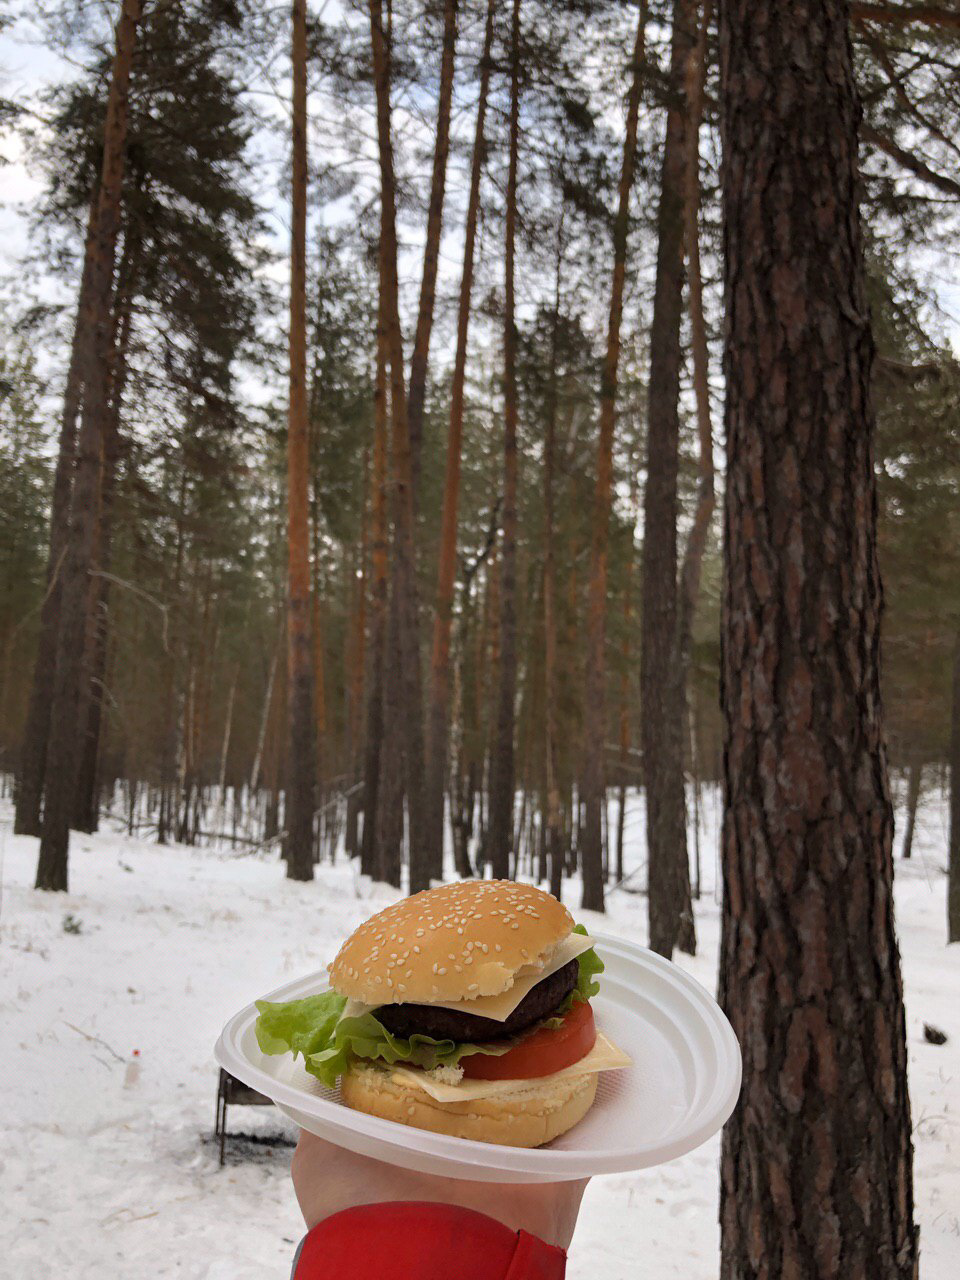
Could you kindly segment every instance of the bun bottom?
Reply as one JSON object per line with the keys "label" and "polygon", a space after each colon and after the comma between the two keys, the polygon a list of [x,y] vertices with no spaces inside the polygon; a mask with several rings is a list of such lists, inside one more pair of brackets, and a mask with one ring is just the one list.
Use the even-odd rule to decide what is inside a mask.
{"label": "bun bottom", "polygon": [[357,1064],[350,1068],[340,1079],[340,1096],[345,1105],[368,1114],[429,1131],[493,1144],[520,1147],[537,1147],[563,1134],[583,1119],[595,1100],[598,1081],[598,1073],[568,1077],[550,1084],[538,1084],[536,1080],[524,1081],[492,1098],[442,1104],[421,1090],[394,1082],[387,1071],[377,1067]]}

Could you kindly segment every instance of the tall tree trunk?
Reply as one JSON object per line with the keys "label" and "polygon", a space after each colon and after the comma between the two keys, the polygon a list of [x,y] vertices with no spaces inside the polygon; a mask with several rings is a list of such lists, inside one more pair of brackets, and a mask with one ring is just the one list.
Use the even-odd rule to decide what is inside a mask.
{"label": "tall tree trunk", "polygon": [[723,924],[720,995],[744,1053],[740,1102],[724,1133],[721,1166],[722,1279],[741,1280],[795,1276],[810,1280],[917,1280],[918,1242],[913,1216],[911,1133],[902,985],[893,914],[892,816],[883,739],[879,662],[881,590],[877,558],[871,379],[873,356],[858,213],[857,100],[844,0],[789,6],[755,0],[726,0],[720,11],[726,318],[725,354],[727,463],[722,641],[722,697],[724,720]]}
{"label": "tall tree trunk", "polygon": [[633,661],[634,606],[636,550],[636,532],[639,504],[639,469],[640,431],[638,426],[636,458],[631,457],[630,504],[630,533],[624,589],[624,612],[622,654],[623,669],[621,678],[619,738],[620,770],[615,879],[618,883],[624,879],[624,852],[625,818],[631,736],[630,729],[631,701],[631,676]]}
{"label": "tall tree trunk", "polygon": [[419,632],[419,618],[410,442],[399,309],[396,219],[396,196],[390,114],[390,58],[382,21],[381,0],[369,0],[377,108],[377,127],[381,180],[381,239],[383,298],[387,351],[390,367],[395,536],[393,588],[398,616],[405,773],[410,842],[410,893],[429,887],[430,869],[424,830],[424,755]]}
{"label": "tall tree trunk", "polygon": [[519,123],[520,0],[513,0],[510,53],[511,87],[509,122],[509,158],[506,200],[504,339],[504,464],[503,529],[500,594],[500,668],[496,729],[491,752],[489,854],[494,878],[506,878],[509,874],[514,812],[515,786],[514,744],[517,659],[516,578],[517,508],[517,419],[515,285],[516,213]]}
{"label": "tall tree trunk", "polygon": [[90,285],[86,308],[79,320],[80,334],[79,370],[84,390],[68,536],[61,569],[60,623],[45,772],[45,801],[36,880],[37,889],[66,890],[69,829],[75,795],[80,739],[77,714],[88,597],[88,581],[97,519],[101,450],[108,407],[109,348],[112,335],[111,296],[123,177],[130,74],[141,11],[141,0],[124,0],[116,32],[116,49],[108,98],[96,233],[86,246]]}
{"label": "tall tree trunk", "polygon": [[82,397],[81,361],[82,323],[90,308],[91,267],[99,206],[99,182],[92,193],[77,310],[61,415],[51,505],[50,543],[46,571],[46,591],[41,608],[34,666],[26,720],[23,733],[16,784],[14,833],[39,836],[41,828],[41,806],[59,630],[61,589],[61,571],[68,540],[77,426]]}
{"label": "tall tree trunk", "polygon": [[953,663],[950,751],[949,847],[948,892],[948,943],[960,942],[960,629],[955,636]]}
{"label": "tall tree trunk", "polygon": [[307,88],[307,41],[306,0],[292,0],[293,107],[292,112],[293,153],[289,361],[288,484],[288,723],[289,745],[285,815],[287,876],[305,882],[313,878],[313,824],[316,784],[311,636],[311,594],[309,540],[309,447],[306,393],[306,304]]}
{"label": "tall tree trunk", "polygon": [[560,806],[557,701],[558,692],[557,661],[555,511],[556,453],[556,431],[558,408],[558,334],[561,299],[561,281],[563,261],[563,213],[562,209],[558,228],[553,316],[552,321],[549,384],[544,451],[544,557],[543,580],[544,656],[544,686],[545,846],[552,892],[559,897],[564,859]]}
{"label": "tall tree trunk", "polygon": [[921,788],[923,764],[919,758],[913,757],[910,762],[908,774],[907,813],[901,856],[905,861],[911,858],[917,812]]}
{"label": "tall tree trunk", "polygon": [[90,632],[81,688],[79,722],[84,731],[78,775],[74,825],[79,831],[97,831],[99,817],[98,778],[104,687],[110,631],[111,564],[116,481],[121,451],[120,423],[128,370],[128,360],[132,331],[132,292],[140,254],[140,236],[133,234],[126,237],[117,283],[114,321],[115,335],[110,383],[110,403],[103,446],[100,497],[95,560],[97,575],[90,582]]}
{"label": "tall tree trunk", "polygon": [[369,554],[369,517],[370,451],[368,446],[364,451],[363,482],[361,509],[361,536],[358,566],[352,580],[355,602],[351,612],[347,660],[349,675],[346,756],[347,760],[347,802],[345,848],[350,858],[359,855],[358,822],[361,805],[362,773],[362,718],[366,662],[367,570]]}
{"label": "tall tree trunk", "polygon": [[422,436],[429,347],[434,316],[446,173],[449,150],[450,126],[457,30],[458,0],[445,0],[441,69],[435,146],[417,323],[411,365],[408,404],[408,416],[411,457],[412,498],[415,512],[418,506],[420,483]]}
{"label": "tall tree trunk", "polygon": [[609,309],[607,346],[601,380],[600,423],[592,523],[585,690],[583,796],[586,816],[582,854],[583,908],[604,911],[603,852],[601,813],[606,794],[605,748],[606,732],[605,646],[608,542],[612,487],[613,450],[623,297],[626,266],[630,195],[633,184],[646,19],[645,7],[641,5],[633,54],[617,212],[614,227],[614,264]]}
{"label": "tall tree trunk", "polygon": [[369,648],[371,668],[367,706],[364,765],[363,824],[361,851],[361,871],[372,876],[377,868],[377,825],[379,808],[378,797],[381,762],[381,747],[384,718],[384,679],[387,609],[388,532],[387,525],[387,428],[385,331],[381,298],[378,314],[374,411],[374,430],[372,494],[372,575],[370,642]]}
{"label": "tall tree trunk", "polygon": [[696,22],[697,0],[674,0],[666,139],[664,148],[658,218],[658,252],[651,337],[647,433],[647,457],[642,564],[641,671],[641,723],[647,815],[649,936],[651,949],[670,958],[685,925],[688,945],[693,926],[687,861],[683,753],[683,714],[677,628],[677,550],[680,341],[684,240],[684,202],[689,128],[683,85]]}
{"label": "tall tree trunk", "polygon": [[479,206],[480,182],[485,150],[485,122],[489,86],[495,0],[488,0],[481,68],[481,80],[474,141],[458,311],[456,352],[451,395],[436,600],[433,630],[430,697],[428,719],[426,794],[427,834],[432,875],[439,876],[442,868],[444,791],[446,774],[450,667],[450,643],[456,562],[458,501],[459,497],[467,343],[474,271],[474,253]]}
{"label": "tall tree trunk", "polygon": [[703,13],[695,48],[688,59],[687,78],[687,99],[689,115],[689,130],[685,203],[685,232],[694,387],[698,435],[698,492],[694,519],[687,539],[681,572],[678,622],[681,675],[685,705],[694,617],[698,600],[702,562],[715,504],[713,442],[710,403],[708,346],[703,304],[699,241],[700,182],[699,177],[699,129],[701,124],[708,35],[712,14],[712,0],[704,0]]}

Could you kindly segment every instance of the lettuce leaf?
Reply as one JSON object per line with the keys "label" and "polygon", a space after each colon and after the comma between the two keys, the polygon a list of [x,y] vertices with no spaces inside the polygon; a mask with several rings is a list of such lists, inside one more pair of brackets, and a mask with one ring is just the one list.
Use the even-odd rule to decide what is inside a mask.
{"label": "lettuce leaf", "polygon": [[347,1018],[340,1017],[347,1000],[333,992],[279,1004],[258,1000],[257,1040],[262,1052],[269,1054],[292,1053],[303,1057],[305,1070],[326,1085],[332,1088],[352,1058],[379,1059],[391,1065],[399,1061],[430,1070],[438,1066],[456,1065],[462,1057],[478,1053],[499,1057],[512,1047],[513,1041],[500,1045],[460,1044],[415,1033],[408,1039],[394,1036],[370,1013]]}
{"label": "lettuce leaf", "polygon": [[[430,1070],[440,1066],[456,1066],[463,1057],[478,1053],[500,1057],[530,1031],[501,1044],[458,1043],[415,1034],[406,1039],[392,1035],[371,1012],[347,1018],[342,1017],[347,999],[332,991],[285,1003],[256,1002],[259,1015],[255,1029],[260,1050],[269,1056],[289,1052],[303,1057],[306,1071],[331,1088],[353,1058],[382,1061],[391,1065],[399,1061]],[[577,984],[554,1014],[533,1027],[557,1028],[575,1002],[586,1001],[599,992],[596,976],[603,972],[604,965],[592,948],[579,956]],[[573,931],[586,935],[586,929],[578,924]]]}

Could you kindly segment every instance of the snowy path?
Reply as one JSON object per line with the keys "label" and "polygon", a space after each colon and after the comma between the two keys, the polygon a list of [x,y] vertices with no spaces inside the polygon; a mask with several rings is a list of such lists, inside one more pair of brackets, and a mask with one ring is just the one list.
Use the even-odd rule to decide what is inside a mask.
{"label": "snowy path", "polygon": [[[10,836],[9,809],[0,810],[3,888],[0,910],[0,1078],[5,1083],[0,1125],[0,1276],[28,1280],[174,1276],[191,1280],[282,1280],[302,1228],[287,1175],[289,1148],[240,1144],[221,1171],[212,1137],[216,1077],[211,1047],[226,1016],[257,994],[326,962],[339,940],[390,896],[381,886],[359,885],[348,865],[323,866],[311,887],[286,883],[280,864],[131,841],[116,835],[74,837],[68,897],[32,893],[37,841]],[[960,947],[944,949],[945,844],[941,815],[935,808],[921,818],[916,859],[898,866],[897,908],[906,979],[923,1280],[955,1280],[960,1267]],[[718,1271],[716,1141],[674,1163],[645,1173],[596,1179],[589,1189],[568,1272],[570,1278],[715,1280]],[[645,940],[645,898],[618,891],[604,919],[577,913],[588,926]],[[682,964],[713,990],[720,914],[708,895],[697,909],[702,954]],[[265,1108],[232,1112],[232,1128],[291,1134],[291,1129]],[[922,1039],[925,1020],[948,1031],[950,1043],[936,1048]],[[137,1085],[125,1088],[126,1061],[137,1047],[143,1065]],[[79,922],[79,934],[63,930],[68,914]],[[576,908],[577,888],[570,885],[568,902]]]}

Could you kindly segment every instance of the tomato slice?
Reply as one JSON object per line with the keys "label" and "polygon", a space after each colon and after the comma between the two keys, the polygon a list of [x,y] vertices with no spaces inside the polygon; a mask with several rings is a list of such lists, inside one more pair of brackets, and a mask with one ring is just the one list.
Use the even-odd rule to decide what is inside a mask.
{"label": "tomato slice", "polygon": [[597,1034],[592,1009],[589,1002],[576,1002],[564,1017],[562,1025],[557,1029],[541,1028],[533,1032],[505,1054],[498,1056],[475,1054],[460,1058],[465,1079],[493,1080],[534,1078],[549,1075],[575,1063],[587,1055],[594,1046]]}

